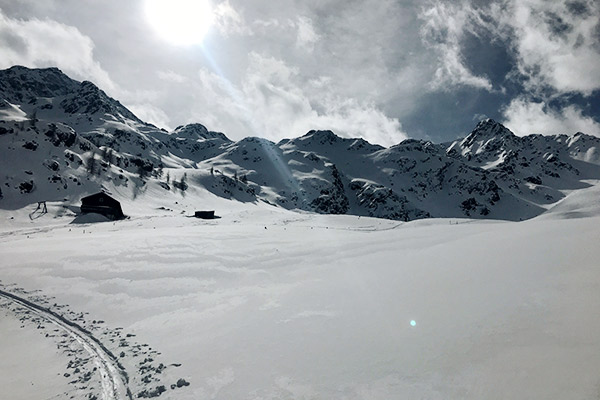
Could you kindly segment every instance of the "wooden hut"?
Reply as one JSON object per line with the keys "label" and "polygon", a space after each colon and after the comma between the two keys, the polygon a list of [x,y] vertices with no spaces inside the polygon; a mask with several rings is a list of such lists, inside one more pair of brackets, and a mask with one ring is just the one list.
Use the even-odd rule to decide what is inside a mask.
{"label": "wooden hut", "polygon": [[101,214],[111,219],[121,219],[125,217],[123,213],[119,202],[104,192],[101,192],[82,198],[81,213],[96,213]]}

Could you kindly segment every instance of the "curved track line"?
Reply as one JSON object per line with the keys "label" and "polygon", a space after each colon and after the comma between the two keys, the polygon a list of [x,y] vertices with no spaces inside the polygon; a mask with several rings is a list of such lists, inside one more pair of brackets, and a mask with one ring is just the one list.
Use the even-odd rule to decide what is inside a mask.
{"label": "curved track line", "polygon": [[132,399],[131,393],[128,387],[128,375],[115,356],[96,338],[89,331],[75,323],[48,309],[6,291],[0,290],[0,296],[15,303],[28,310],[64,331],[82,346],[88,354],[92,357],[100,375],[102,386],[102,399],[107,400],[113,400]]}

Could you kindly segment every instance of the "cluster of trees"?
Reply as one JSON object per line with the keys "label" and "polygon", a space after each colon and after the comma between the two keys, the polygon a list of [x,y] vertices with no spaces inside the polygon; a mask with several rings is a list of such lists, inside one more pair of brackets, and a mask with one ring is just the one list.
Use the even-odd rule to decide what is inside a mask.
{"label": "cluster of trees", "polygon": [[[170,190],[170,186],[171,184],[176,188],[182,191],[188,190],[187,177],[187,173],[184,173],[180,180],[171,180],[170,172],[167,172],[165,180],[167,181],[165,186],[162,182],[161,184],[165,189]],[[158,178],[156,179],[161,179],[164,174],[163,170],[164,166],[160,164],[153,173],[153,177]]]}
{"label": "cluster of trees", "polygon": [[[235,171],[233,177],[234,180],[239,181],[245,184],[249,183],[248,182],[247,175],[245,174],[238,176],[237,171]],[[210,172],[213,177],[215,172],[222,174],[220,175],[224,175],[221,171],[213,169],[215,168],[211,166]]]}
{"label": "cluster of trees", "polygon": [[108,168],[115,163],[120,166],[121,162],[121,158],[114,155],[112,148],[103,147],[100,153],[98,159],[95,150],[88,159],[86,165],[88,174],[93,175],[100,175],[102,171],[102,168]]}
{"label": "cluster of trees", "polygon": [[[103,168],[108,168],[114,164],[120,167],[124,160],[127,168],[131,162],[136,168],[136,173],[143,183],[149,176],[159,180],[163,178],[164,174],[164,166],[161,162],[156,168],[153,163],[145,159],[137,158],[124,159],[115,155],[112,148],[107,147],[103,147],[99,155],[93,152],[86,162],[86,168],[89,175],[100,175]],[[169,172],[166,173],[166,188],[170,188],[171,184],[179,190],[184,191],[188,189],[187,176],[186,172],[179,180],[172,180]]]}
{"label": "cluster of trees", "polygon": [[[108,147],[102,147],[99,157],[94,151],[87,160],[86,167],[88,174],[93,175],[100,175],[103,168],[108,168],[112,165],[122,166],[123,159],[115,154],[112,148]],[[132,158],[129,160],[125,159],[127,168],[130,160],[136,167],[136,172],[140,179],[144,182],[148,177],[152,177],[158,180],[162,179],[164,175],[164,166],[161,162],[156,168],[153,163],[147,160],[139,158]],[[186,191],[189,187],[187,181],[188,180],[187,173],[184,173],[179,180],[172,179],[168,171],[165,178],[166,185],[162,184],[166,189],[170,190],[170,184],[182,191]],[[240,175],[235,171],[232,178],[247,185],[248,179],[246,174]],[[223,175],[222,172],[211,167],[210,171],[211,175],[218,173]]]}
{"label": "cluster of trees", "polygon": [[186,191],[188,189],[187,178],[187,173],[184,173],[180,180],[179,181],[175,180],[173,182],[173,186],[178,189],[182,191]]}

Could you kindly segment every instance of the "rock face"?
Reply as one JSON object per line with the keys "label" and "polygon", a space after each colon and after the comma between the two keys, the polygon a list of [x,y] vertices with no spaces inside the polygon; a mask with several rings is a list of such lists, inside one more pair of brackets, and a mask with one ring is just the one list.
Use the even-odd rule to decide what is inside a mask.
{"label": "rock face", "polygon": [[2,94],[2,99],[13,104],[20,104],[34,102],[39,98],[52,98],[65,96],[76,91],[79,86],[78,82],[69,78],[57,68],[37,69],[34,70],[19,66],[15,66],[0,72],[0,91]]}
{"label": "rock face", "polygon": [[464,138],[445,144],[409,139],[389,148],[371,144],[362,139],[341,138],[331,131],[313,130],[300,137],[275,143],[265,139],[249,137],[236,142],[199,124],[182,125],[170,133],[139,120],[131,111],[90,82],[76,82],[55,68],[39,69],[14,67],[0,72],[0,154],[2,165],[0,208],[17,208],[44,199],[62,199],[96,191],[101,187],[154,184],[161,190],[207,190],[216,195],[245,202],[262,201],[285,208],[333,214],[349,214],[378,217],[404,221],[432,217],[461,217],[518,220],[536,216],[564,196],[564,191],[586,187],[588,179],[600,179],[600,139],[585,134],[517,137],[509,129],[490,119],[482,121]]}
{"label": "rock face", "polygon": [[140,123],[142,122],[131,112],[117,101],[109,97],[95,85],[88,81],[84,81],[79,86],[76,91],[68,94],[60,103],[60,107],[68,114],[86,114],[91,115],[100,113],[112,115],[117,120],[121,122],[128,120]]}
{"label": "rock face", "polygon": [[316,197],[309,205],[317,212],[327,214],[347,214],[349,207],[349,201],[345,193],[345,187],[339,172],[334,164],[330,164],[326,167],[330,168],[331,177],[329,181],[330,185],[321,189],[319,197]]}

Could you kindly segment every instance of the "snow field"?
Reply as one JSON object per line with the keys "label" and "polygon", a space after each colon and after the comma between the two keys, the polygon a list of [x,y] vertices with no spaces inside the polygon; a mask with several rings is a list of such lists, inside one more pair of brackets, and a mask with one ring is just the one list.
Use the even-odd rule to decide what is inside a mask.
{"label": "snow field", "polygon": [[[13,400],[52,399],[68,390],[68,379],[59,372],[63,369],[67,362],[65,356],[56,349],[56,345],[34,329],[24,329],[19,319],[3,308],[0,311],[0,358],[2,362],[0,368],[0,397]],[[1,304],[6,302],[0,299]]]}
{"label": "snow field", "polygon": [[560,214],[518,223],[459,220],[427,220],[407,223],[350,216],[328,216],[296,213],[261,207],[250,207],[223,213],[223,219],[206,222],[179,215],[139,217],[116,223],[55,226],[48,230],[16,230],[0,242],[2,282],[14,282],[28,289],[41,288],[59,301],[133,334],[162,353],[163,358],[183,364],[176,372],[192,383],[188,388],[164,393],[160,398],[195,399],[380,399],[399,398],[464,399],[597,398],[600,381],[600,317],[599,216],[566,219]]}

